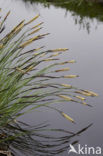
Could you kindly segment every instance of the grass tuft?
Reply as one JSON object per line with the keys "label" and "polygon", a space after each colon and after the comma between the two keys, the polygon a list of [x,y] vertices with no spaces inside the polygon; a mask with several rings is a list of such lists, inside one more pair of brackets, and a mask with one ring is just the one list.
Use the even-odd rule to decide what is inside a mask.
{"label": "grass tuft", "polygon": [[[49,138],[49,136],[41,135],[35,132],[43,131],[43,127],[38,126],[39,128],[30,129],[30,126],[26,126],[25,130],[21,127],[25,125],[18,122],[18,118],[26,113],[30,112],[31,110],[35,110],[42,107],[47,107],[56,110],[62,116],[66,119],[73,123],[75,123],[74,119],[73,119],[68,115],[66,113],[62,112],[56,108],[49,106],[52,104],[56,104],[62,102],[68,102],[66,101],[74,102],[86,105],[84,102],[85,98],[78,96],[77,97],[77,93],[86,96],[97,96],[97,94],[91,91],[78,89],[79,88],[74,87],[70,84],[64,84],[58,83],[61,78],[63,81],[67,78],[75,78],[79,75],[72,75],[58,76],[56,72],[63,72],[63,74],[69,70],[68,65],[70,63],[75,63],[75,60],[72,60],[63,62],[58,56],[63,52],[69,50],[66,48],[62,48],[50,50],[45,51],[43,47],[32,49],[27,51],[26,47],[32,43],[43,38],[49,34],[44,34],[38,35],[28,39],[27,38],[39,31],[42,28],[36,28],[38,29],[31,31],[43,23],[39,23],[39,24],[24,31],[24,28],[35,21],[39,16],[39,14],[27,22],[22,21],[0,40],[0,143],[8,149],[11,145],[15,148],[18,144],[19,149],[24,150],[24,153],[27,152],[27,146],[28,148],[28,152],[32,151],[31,147],[34,143],[35,147],[34,151],[35,149],[34,155],[38,155],[36,151],[39,151],[41,147],[45,149],[42,154],[42,155],[46,153],[46,148],[49,147],[31,138],[31,134],[37,136],[45,138]],[[2,17],[2,21],[0,24],[0,32],[2,33],[4,30],[6,20],[10,13],[10,10],[3,19]],[[67,67],[62,68],[60,67],[67,64]],[[27,143],[31,140],[31,146]],[[51,146],[53,147],[55,145],[49,145]],[[48,65],[48,61],[50,62]]]}

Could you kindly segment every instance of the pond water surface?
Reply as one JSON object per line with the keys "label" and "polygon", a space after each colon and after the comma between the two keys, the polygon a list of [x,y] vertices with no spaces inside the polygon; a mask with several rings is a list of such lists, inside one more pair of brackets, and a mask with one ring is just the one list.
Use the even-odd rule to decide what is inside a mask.
{"label": "pond water surface", "polygon": [[[83,17],[81,21],[81,17],[72,11],[68,11],[64,8],[58,7],[51,5],[48,7],[44,7],[44,5],[39,3],[35,3],[25,2],[21,0],[1,0],[0,5],[3,9],[4,14],[9,10],[13,11],[8,20],[7,24],[8,26],[6,31],[10,31],[10,29],[24,18],[27,20],[33,17],[37,14],[40,13],[40,19],[36,22],[43,21],[44,23],[43,28],[41,31],[41,33],[51,32],[49,36],[39,42],[35,43],[36,47],[44,45],[46,46],[46,49],[65,48],[69,48],[69,50],[63,59],[74,59],[78,62],[76,64],[70,65],[71,71],[69,72],[73,74],[77,74],[81,77],[71,80],[71,82],[65,81],[72,84],[77,87],[85,89],[92,90],[99,94],[99,97],[95,98],[89,98],[88,101],[94,108],[90,108],[74,103],[70,103],[63,105],[59,105],[58,107],[65,112],[70,115],[75,119],[77,124],[73,125],[73,124],[67,121],[54,111],[49,110],[48,112],[44,110],[29,114],[23,118],[25,121],[34,124],[39,123],[44,121],[48,121],[48,123],[51,123],[51,127],[58,128],[64,128],[73,131],[77,131],[87,126],[93,122],[93,126],[91,127],[85,132],[77,138],[82,146],[86,144],[89,146],[93,146],[94,147],[99,146],[103,148],[103,116],[103,68],[102,70],[103,64],[103,23],[96,18]],[[67,151],[58,155],[64,156],[68,155]]]}

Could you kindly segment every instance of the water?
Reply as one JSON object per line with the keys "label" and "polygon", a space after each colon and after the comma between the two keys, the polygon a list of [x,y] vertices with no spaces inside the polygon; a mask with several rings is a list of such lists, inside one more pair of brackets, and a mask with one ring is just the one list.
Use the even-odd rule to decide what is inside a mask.
{"label": "water", "polygon": [[[103,87],[102,83],[103,79],[103,69],[102,71],[103,63],[103,25],[102,21],[97,18],[93,17],[94,18],[85,17],[81,20],[80,16],[73,12],[60,7],[56,7],[52,5],[48,7],[44,7],[43,4],[32,3],[26,3],[21,0],[4,0],[6,1],[1,0],[0,5],[3,9],[4,14],[11,9],[12,13],[7,22],[8,26],[6,31],[8,32],[13,26],[25,18],[26,20],[32,18],[35,14],[40,13],[41,17],[37,22],[42,21],[44,22],[43,29],[40,33],[50,32],[51,34],[47,37],[39,42],[35,43],[36,48],[40,45],[45,45],[47,49],[52,49],[64,47],[70,48],[67,54],[63,59],[74,59],[78,62],[75,64],[70,66],[71,70],[70,73],[77,74],[81,77],[75,79],[70,82],[77,87],[95,91],[99,94],[99,97],[93,98],[88,99],[88,102],[93,105],[93,108],[89,108],[75,103],[68,103],[64,105],[57,106],[66,113],[71,115],[75,119],[77,124],[75,125],[67,121],[54,111],[49,110],[49,111],[42,110],[42,112],[37,111],[37,112],[29,114],[23,118],[26,122],[33,124],[39,123],[44,121],[48,121],[54,128],[64,128],[75,132],[85,127],[91,123],[94,125],[90,128],[79,137],[78,137],[80,145],[84,145],[93,146],[93,147],[98,146],[103,147],[102,135],[103,129],[102,123],[103,115],[102,111],[103,109]],[[62,156],[66,156],[68,155],[67,151],[66,151],[60,155]]]}

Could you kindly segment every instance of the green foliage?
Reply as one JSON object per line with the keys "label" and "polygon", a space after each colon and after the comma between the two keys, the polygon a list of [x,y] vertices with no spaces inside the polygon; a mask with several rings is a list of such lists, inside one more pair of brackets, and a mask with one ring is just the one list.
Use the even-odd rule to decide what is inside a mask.
{"label": "green foliage", "polygon": [[[37,48],[29,50],[25,49],[32,43],[43,38],[49,34],[43,34],[35,36],[33,35],[41,29],[42,22],[30,28],[25,30],[25,26],[26,27],[37,19],[40,16],[38,15],[26,23],[25,24],[25,20],[21,21],[18,25],[11,30],[11,32],[4,36],[0,41],[0,143],[9,147],[10,143],[15,142],[15,141],[19,142],[25,138],[29,141],[28,134],[35,134],[30,132],[37,131],[37,128],[31,131],[26,128],[25,130],[21,128],[21,125],[17,120],[17,118],[31,111],[41,107],[47,107],[55,110],[66,119],[74,123],[75,121],[69,116],[63,112],[51,106],[51,104],[61,103],[68,102],[72,102],[88,106],[91,106],[85,102],[85,98],[77,95],[77,94],[81,94],[87,96],[97,96],[97,94],[91,91],[78,89],[69,84],[63,84],[59,83],[59,79],[69,79],[78,77],[78,75],[66,75],[64,74],[60,77],[58,73],[64,72],[70,69],[63,66],[76,62],[73,60],[68,60],[64,62],[57,57],[68,50],[66,48],[62,48],[51,50],[46,50],[48,51],[43,50],[44,47]],[[2,34],[5,29],[4,25],[6,20],[10,13],[9,11],[6,16],[2,20],[0,24],[0,31]],[[38,132],[42,128],[38,127]],[[23,142],[23,145],[27,143]],[[38,148],[39,151],[39,145]],[[47,148],[47,146],[44,147]]]}

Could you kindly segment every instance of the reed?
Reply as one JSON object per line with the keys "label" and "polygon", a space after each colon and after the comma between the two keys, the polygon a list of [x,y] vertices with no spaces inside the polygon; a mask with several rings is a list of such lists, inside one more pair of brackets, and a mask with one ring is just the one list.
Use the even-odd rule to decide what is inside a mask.
{"label": "reed", "polygon": [[[22,127],[21,121],[20,123],[17,118],[33,110],[37,110],[38,108],[45,107],[56,110],[60,115],[71,122],[76,123],[70,116],[54,107],[51,107],[52,104],[56,104],[62,102],[68,102],[66,101],[74,102],[82,104],[86,99],[77,95],[77,94],[81,94],[85,96],[97,96],[97,94],[91,91],[83,90],[74,87],[70,84],[64,84],[58,83],[58,79],[69,79],[78,77],[78,75],[72,75],[58,76],[57,73],[65,73],[69,70],[68,65],[71,63],[75,63],[75,60],[71,60],[63,62],[58,56],[63,53],[69,50],[65,48],[61,48],[52,50],[44,50],[43,47],[33,49],[29,50],[29,51],[25,48],[34,42],[43,38],[49,34],[41,34],[36,36],[35,33],[41,29],[41,22],[34,27],[28,28],[28,25],[34,22],[40,15],[37,15],[28,22],[22,21],[16,26],[7,34],[2,38],[0,40],[0,143],[7,146],[9,150],[9,146],[11,143],[15,145],[16,143],[21,141],[23,145],[28,146],[23,140],[27,141],[31,133],[31,129],[26,130],[28,126],[24,129],[20,128]],[[0,24],[0,33],[3,33],[5,29],[5,23],[10,13],[9,11],[3,19],[2,17],[2,21]],[[35,145],[37,148],[38,143],[35,141]],[[28,29],[25,32],[24,29],[26,26]],[[39,125],[38,131],[41,129]],[[29,36],[34,35],[33,38]],[[63,67],[65,64],[67,67]],[[33,134],[34,134],[33,128],[32,130]],[[34,128],[35,132],[37,130]],[[26,138],[27,140],[23,139]],[[38,148],[39,151],[39,145]],[[49,65],[48,63],[49,60]],[[32,142],[33,144],[33,139]],[[2,149],[1,152],[2,154]]]}

